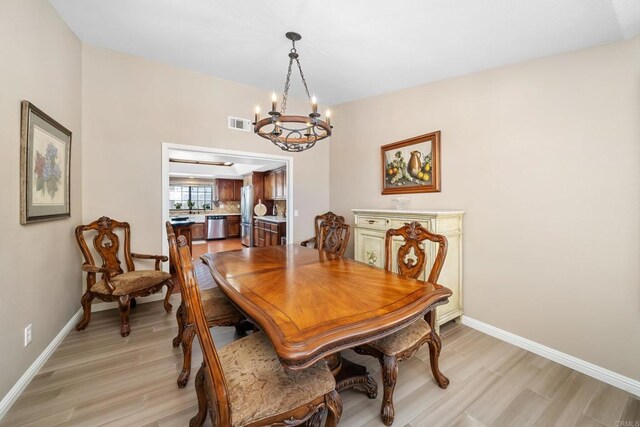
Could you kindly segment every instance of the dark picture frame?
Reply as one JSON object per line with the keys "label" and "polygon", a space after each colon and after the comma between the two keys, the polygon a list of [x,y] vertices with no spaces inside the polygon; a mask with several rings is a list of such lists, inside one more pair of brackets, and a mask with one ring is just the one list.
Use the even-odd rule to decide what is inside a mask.
{"label": "dark picture frame", "polygon": [[21,133],[20,142],[21,146],[20,165],[20,220],[22,224],[66,218],[70,218],[70,189],[71,147],[72,133],[37,107],[28,101],[21,101]]}
{"label": "dark picture frame", "polygon": [[411,138],[385,145],[381,147],[382,169],[382,194],[398,194],[417,193],[440,192],[441,188],[440,143],[441,131],[436,131]]}

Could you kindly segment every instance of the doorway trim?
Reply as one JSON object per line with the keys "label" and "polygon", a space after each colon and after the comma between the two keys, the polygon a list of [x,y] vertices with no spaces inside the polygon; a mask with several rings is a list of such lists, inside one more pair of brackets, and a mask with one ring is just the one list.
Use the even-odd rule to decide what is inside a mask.
{"label": "doorway trim", "polygon": [[[169,150],[177,150],[197,152],[211,154],[228,155],[261,160],[275,160],[285,162],[287,177],[287,198],[286,202],[287,222],[287,242],[294,242],[293,227],[294,216],[293,201],[293,192],[294,182],[293,178],[294,165],[293,156],[287,156],[226,149],[203,146],[197,146],[163,142],[162,145],[161,175],[162,225],[161,223],[162,230],[161,235],[165,237],[162,240],[162,254],[168,257],[169,253],[165,224],[169,219],[169,211],[168,207],[169,199]],[[168,266],[165,266],[168,272]]]}

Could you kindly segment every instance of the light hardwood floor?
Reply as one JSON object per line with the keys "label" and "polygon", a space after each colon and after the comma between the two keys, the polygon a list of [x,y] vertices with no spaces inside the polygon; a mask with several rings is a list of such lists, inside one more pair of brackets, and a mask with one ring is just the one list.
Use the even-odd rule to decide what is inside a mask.
{"label": "light hardwood floor", "polygon": [[226,239],[202,241],[195,241],[192,246],[193,247],[192,254],[194,261],[199,261],[200,256],[208,253],[235,250],[244,248],[240,238],[228,238]]}
{"label": "light hardwood floor", "polygon": [[[241,238],[226,238],[228,239],[202,241],[202,240],[194,242],[192,246],[192,259],[195,265],[202,264],[200,257],[207,253],[227,251],[241,249],[244,247],[241,242]],[[196,271],[201,288],[205,288],[214,285],[209,272],[205,269],[197,267]],[[173,294],[176,294],[180,292],[180,285],[176,275],[173,272],[173,284],[174,282]]]}
{"label": "light hardwood floor", "polygon": [[[441,369],[452,381],[447,391],[439,389],[430,375],[428,349],[424,348],[411,359],[400,364],[398,383],[395,393],[396,418],[393,426],[552,426],[615,426],[619,420],[630,422],[619,427],[636,427],[640,425],[640,399],[592,378],[464,326],[451,324],[442,328],[443,351],[441,357]],[[181,366],[181,350],[170,345],[177,330],[174,314],[166,315],[159,302],[138,305],[131,313],[131,335],[123,339],[119,333],[119,317],[114,310],[95,313],[87,329],[82,332],[71,332],[0,423],[0,426],[186,426],[196,411],[196,399],[192,381],[202,358],[199,346],[195,343],[192,377],[186,389],[178,389],[175,382]],[[382,426],[378,414],[381,399],[369,400],[362,394],[346,391],[342,395],[344,410],[340,426]],[[346,356],[367,366],[380,385],[379,365],[376,360],[347,351]],[[215,344],[221,346],[235,339],[233,328],[213,328]],[[211,285],[201,267],[199,276],[206,287]],[[173,296],[174,312],[179,303],[178,296]]]}

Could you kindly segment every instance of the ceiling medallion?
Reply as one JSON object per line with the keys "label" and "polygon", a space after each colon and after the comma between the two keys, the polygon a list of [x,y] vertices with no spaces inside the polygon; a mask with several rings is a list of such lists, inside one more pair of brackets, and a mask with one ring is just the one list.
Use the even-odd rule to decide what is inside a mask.
{"label": "ceiling medallion", "polygon": [[[269,111],[269,117],[260,120],[260,106],[256,107],[254,126],[254,133],[270,141],[285,151],[298,152],[312,148],[316,142],[331,136],[332,130],[330,123],[330,111],[325,112],[326,122],[320,119],[321,115],[317,111],[318,107],[316,97],[311,97],[302,69],[294,42],[301,40],[301,35],[294,32],[288,32],[285,37],[292,41],[292,47],[288,55],[289,61],[281,107],[281,111],[277,111],[277,97],[274,91],[272,95],[271,111]],[[294,60],[299,71],[305,91],[311,105],[311,112],[308,116],[294,115],[285,115],[286,111],[292,67]]]}

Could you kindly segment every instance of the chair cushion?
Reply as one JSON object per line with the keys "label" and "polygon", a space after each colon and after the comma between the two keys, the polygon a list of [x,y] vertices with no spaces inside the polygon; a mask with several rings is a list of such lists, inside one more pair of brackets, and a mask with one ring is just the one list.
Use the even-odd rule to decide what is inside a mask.
{"label": "chair cushion", "polygon": [[[134,292],[149,288],[159,284],[166,280],[170,279],[171,275],[167,272],[155,270],[134,270],[136,271],[127,272],[114,276],[110,280],[115,287],[113,294],[115,296],[120,296],[130,294]],[[109,290],[103,279],[91,287],[91,292],[105,294],[109,294]]]}
{"label": "chair cushion", "polygon": [[228,344],[218,351],[220,360],[230,396],[232,424],[238,426],[261,420],[299,407],[335,389],[335,379],[324,360],[304,370],[294,371],[283,368],[270,342],[262,332],[257,332]]}
{"label": "chair cushion", "polygon": [[214,287],[205,290],[201,290],[201,298],[207,321],[211,324],[220,321],[230,321],[234,323],[243,319],[242,315],[218,287]]}
{"label": "chair cushion", "polygon": [[409,348],[410,348],[420,341],[423,337],[430,333],[431,329],[429,324],[423,319],[419,319],[419,320],[400,330],[390,335],[375,341],[368,344],[370,346],[389,356],[394,356]]}

